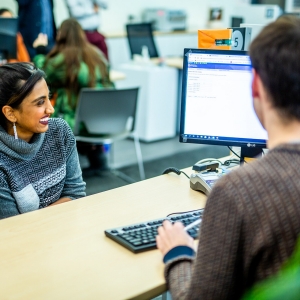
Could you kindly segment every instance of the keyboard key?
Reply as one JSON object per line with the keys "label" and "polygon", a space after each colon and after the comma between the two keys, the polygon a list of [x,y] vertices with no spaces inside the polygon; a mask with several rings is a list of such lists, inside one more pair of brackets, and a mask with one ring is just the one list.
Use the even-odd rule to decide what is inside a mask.
{"label": "keyboard key", "polygon": [[142,245],[142,242],[140,241],[136,242],[133,243],[134,246],[138,246]]}

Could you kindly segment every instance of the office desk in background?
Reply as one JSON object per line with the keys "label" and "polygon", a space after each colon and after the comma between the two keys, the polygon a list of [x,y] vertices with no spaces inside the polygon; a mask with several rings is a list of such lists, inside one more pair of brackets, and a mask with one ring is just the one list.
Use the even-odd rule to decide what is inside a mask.
{"label": "office desk in background", "polygon": [[[197,48],[198,42],[198,30],[188,30],[186,31],[162,32],[154,32],[154,39],[158,52],[161,57],[179,57],[183,55],[183,48]],[[131,56],[128,43],[127,37],[125,32],[122,32],[114,34],[110,33],[104,34],[106,37],[106,41],[109,51],[110,64],[113,69],[117,69],[121,64],[127,63],[131,60]]]}
{"label": "office desk in background", "polygon": [[[206,196],[189,188],[189,180],[183,175],[178,175],[171,173],[140,182],[66,203],[10,218],[0,221],[0,282],[0,299],[25,299],[62,300],[103,299],[149,299],[163,293],[166,289],[163,273],[162,256],[158,250],[154,250],[138,254],[134,254],[103,235],[105,229],[153,219],[163,217],[170,213],[198,209],[204,207],[206,200]],[[192,172],[190,168],[185,170],[188,175]]]}
{"label": "office desk in background", "polygon": [[[145,124],[142,129],[139,130],[139,134],[142,140],[150,142],[164,138],[169,138],[175,135],[179,132],[180,118],[181,87],[182,70],[182,58],[177,58],[183,54],[183,48],[197,48],[198,38],[198,30],[188,30],[186,31],[162,32],[154,32],[154,38],[156,46],[161,57],[173,57],[171,58],[166,58],[166,65],[170,67],[178,69],[178,76],[176,90],[175,117],[176,121],[173,130],[174,134],[170,134],[170,130],[166,130],[166,128],[160,126],[166,133],[159,132],[161,130],[156,130],[156,126]],[[125,32],[115,33],[117,34],[105,33],[106,41],[109,50],[110,64],[113,69],[120,69],[121,65],[130,63],[131,57],[129,49],[127,37]],[[127,86],[121,85],[119,86],[124,88]],[[138,116],[142,114],[139,112]],[[172,123],[168,123],[169,126]],[[139,119],[144,119],[143,117]],[[173,106],[171,106],[172,110]],[[171,118],[173,118],[172,114]]]}
{"label": "office desk in background", "polygon": [[127,76],[123,73],[119,71],[114,70],[110,70],[109,74],[110,78],[111,81],[114,82],[120,80],[124,80],[126,77]]}
{"label": "office desk in background", "polygon": [[183,62],[183,58],[181,57],[165,57],[167,58],[158,59],[160,58],[155,58],[151,59],[156,65],[162,61],[166,66],[174,68],[178,70],[177,89],[177,110],[176,115],[177,119],[176,128],[176,133],[180,133],[180,124],[181,110],[181,106],[182,86],[182,76]]}
{"label": "office desk in background", "polygon": [[121,81],[116,84],[116,88],[128,88],[139,87],[137,110],[135,129],[140,140],[146,142],[151,142],[168,138],[172,138],[176,136],[177,113],[177,92],[178,74],[176,69],[166,66],[159,66],[152,64],[131,62],[127,64],[123,64],[119,66],[119,70],[125,74],[126,79]]}
{"label": "office desk in background", "polygon": [[132,62],[127,64],[123,64],[118,67],[118,71],[114,70],[110,70],[110,79],[115,82],[116,89],[125,88],[139,87],[138,105],[137,109],[136,130],[140,140],[146,142],[150,142],[174,137],[179,130],[181,90],[181,80],[182,58],[174,57],[176,58],[168,58],[164,60],[164,66],[158,66],[160,59],[151,59],[152,64],[139,64]]}
{"label": "office desk in background", "polygon": [[182,70],[183,68],[183,58],[181,57],[168,57],[164,58],[152,58],[151,60],[153,63],[158,64],[162,62],[166,65],[170,67],[175,68],[179,70]]}
{"label": "office desk in background", "polygon": [[[140,87],[137,113],[136,130],[141,141],[148,142],[174,137],[179,132],[182,76],[183,59],[179,57],[163,58],[164,67],[157,67],[161,60],[158,58],[151,59],[153,66],[139,65],[131,63],[118,66],[119,71],[113,70],[110,71],[110,80],[116,83],[116,88],[121,88]],[[177,73],[171,69],[178,69]]]}

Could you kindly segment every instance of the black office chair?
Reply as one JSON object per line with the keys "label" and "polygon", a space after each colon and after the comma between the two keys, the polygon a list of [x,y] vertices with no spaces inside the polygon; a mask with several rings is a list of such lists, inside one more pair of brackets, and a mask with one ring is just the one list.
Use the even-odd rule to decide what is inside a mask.
{"label": "black office chair", "polygon": [[158,57],[160,57],[159,56],[154,40],[153,36],[152,23],[139,23],[137,24],[127,24],[126,26],[127,36],[131,53],[131,58],[134,54],[138,54],[141,55],[143,45],[148,47],[149,55],[151,58]]}

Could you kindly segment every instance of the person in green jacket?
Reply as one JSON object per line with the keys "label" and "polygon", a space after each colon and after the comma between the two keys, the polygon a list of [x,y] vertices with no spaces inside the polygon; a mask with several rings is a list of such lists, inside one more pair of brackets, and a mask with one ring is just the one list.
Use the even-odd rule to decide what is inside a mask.
{"label": "person in green jacket", "polygon": [[[38,54],[34,57],[33,61],[37,67],[43,69],[47,76],[46,79],[51,91],[55,97],[55,101],[54,105],[55,111],[52,117],[62,117],[70,126],[73,129],[78,96],[81,88],[85,87],[108,88],[113,88],[113,85],[109,78],[109,72],[108,63],[105,57],[101,51],[87,41],[85,34],[79,23],[74,19],[70,18],[62,22],[61,26],[58,32],[55,46],[52,49],[46,56],[45,51],[47,44],[47,36],[40,34],[33,44],[36,49]],[[105,161],[102,145],[94,145],[83,143],[77,143],[78,151],[82,154],[87,154],[90,162],[90,167],[97,170],[102,168]]]}
{"label": "person in green jacket", "polygon": [[242,300],[296,300],[300,299],[300,238],[299,236],[295,250],[293,254],[285,263],[280,271],[275,275],[263,281],[258,283],[243,296]]}
{"label": "person in green jacket", "polygon": [[43,54],[43,49],[46,45],[47,41],[45,36],[40,35],[34,44],[39,54],[35,56],[33,60],[36,66],[44,70],[47,76],[47,82],[50,86],[51,90],[56,94],[55,109],[54,117],[61,117],[65,119],[72,129],[74,126],[74,121],[77,99],[81,88],[85,87],[112,88],[113,86],[109,78],[108,64],[103,54],[86,40],[85,34],[80,25],[75,19],[67,19],[62,23],[57,36],[56,44],[47,56]]}

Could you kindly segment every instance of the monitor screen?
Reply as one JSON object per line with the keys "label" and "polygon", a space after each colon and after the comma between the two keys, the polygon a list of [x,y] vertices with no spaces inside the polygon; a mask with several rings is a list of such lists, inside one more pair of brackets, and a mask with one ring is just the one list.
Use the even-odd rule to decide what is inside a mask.
{"label": "monitor screen", "polygon": [[12,17],[14,18],[8,18],[0,17],[0,56],[3,58],[8,59],[12,59],[17,58],[16,43],[16,37],[18,30],[18,18]]}
{"label": "monitor screen", "polygon": [[232,17],[231,20],[231,27],[240,27],[240,24],[244,22],[243,18],[241,17]]}
{"label": "monitor screen", "polygon": [[208,144],[254,148],[253,150],[261,149],[266,147],[267,133],[263,128],[256,115],[252,103],[252,94],[251,90],[252,74],[252,70],[250,58],[245,51],[225,50],[185,49],[184,55],[181,112],[180,135],[180,142]]}

